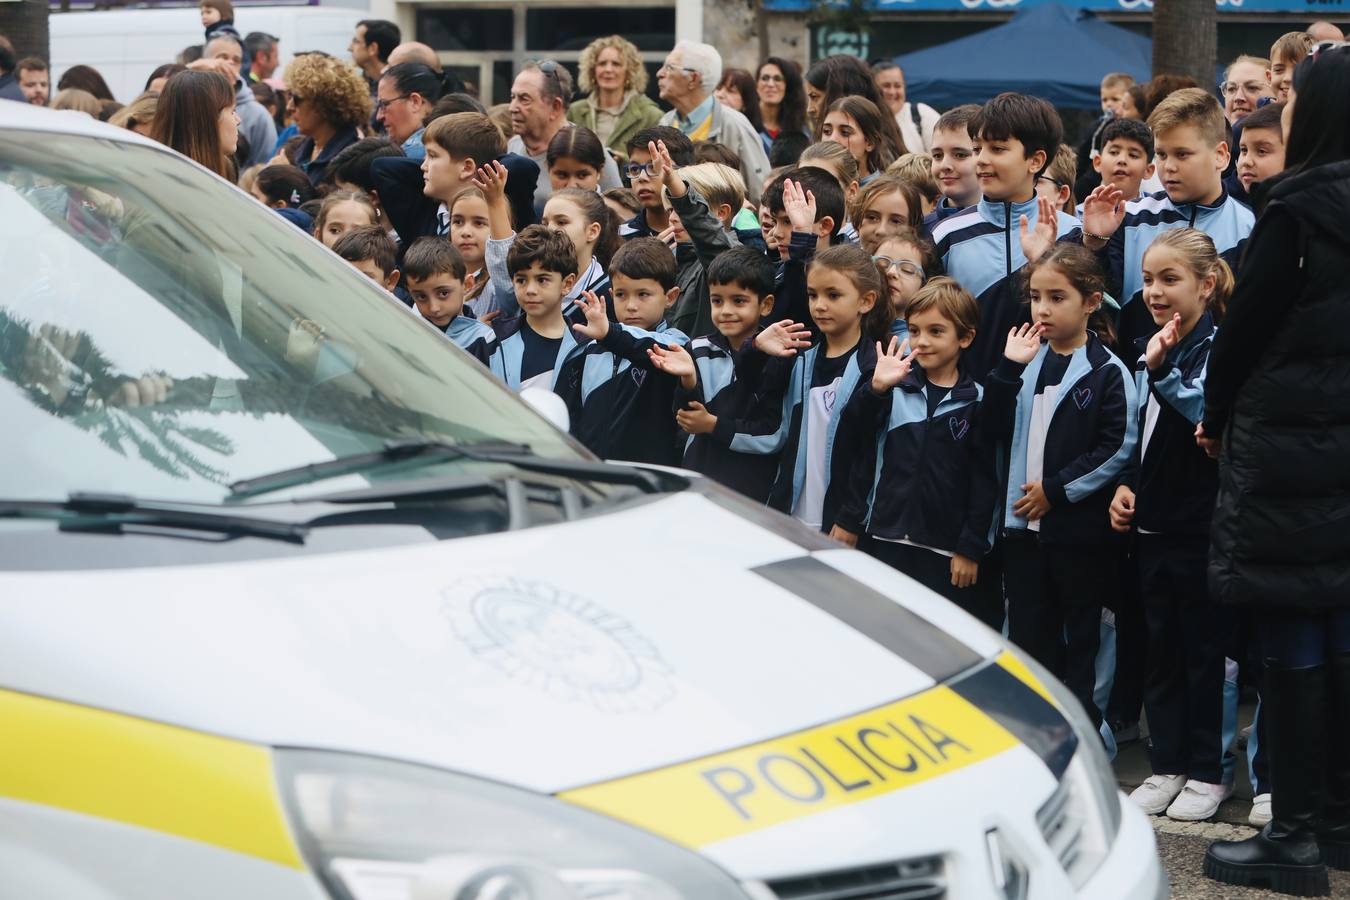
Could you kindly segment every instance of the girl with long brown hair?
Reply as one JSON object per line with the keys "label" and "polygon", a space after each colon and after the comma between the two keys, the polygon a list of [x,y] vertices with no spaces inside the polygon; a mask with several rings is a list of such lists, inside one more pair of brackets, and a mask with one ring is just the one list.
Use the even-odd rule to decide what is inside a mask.
{"label": "girl with long brown hair", "polygon": [[159,98],[151,130],[151,137],[179,152],[230,181],[235,180],[236,170],[232,156],[237,148],[239,119],[235,109],[235,92],[225,77],[216,72],[200,71],[186,71],[169,78]]}

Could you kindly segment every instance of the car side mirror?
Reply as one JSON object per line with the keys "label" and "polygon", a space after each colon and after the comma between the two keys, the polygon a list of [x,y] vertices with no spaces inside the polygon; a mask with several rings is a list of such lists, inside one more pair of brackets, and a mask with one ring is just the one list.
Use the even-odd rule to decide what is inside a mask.
{"label": "car side mirror", "polygon": [[552,391],[539,388],[526,388],[520,392],[519,396],[532,408],[557,428],[565,432],[570,430],[570,416],[565,401]]}

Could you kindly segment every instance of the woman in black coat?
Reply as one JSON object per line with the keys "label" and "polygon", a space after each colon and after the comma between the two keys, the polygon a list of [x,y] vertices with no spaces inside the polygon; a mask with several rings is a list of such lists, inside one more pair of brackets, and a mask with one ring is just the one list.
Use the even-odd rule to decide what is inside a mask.
{"label": "woman in black coat", "polygon": [[1206,383],[1205,417],[1197,438],[1220,459],[1220,485],[1211,534],[1210,589],[1219,602],[1249,607],[1256,619],[1266,673],[1262,712],[1270,746],[1273,819],[1255,838],[1213,844],[1206,854],[1205,874],[1231,884],[1264,884],[1293,895],[1325,895],[1328,891],[1326,865],[1350,869],[1350,116],[1350,45],[1320,45],[1296,70],[1285,118],[1286,171],[1263,186],[1256,196],[1264,207],[1250,238],[1230,310],[1214,341]]}

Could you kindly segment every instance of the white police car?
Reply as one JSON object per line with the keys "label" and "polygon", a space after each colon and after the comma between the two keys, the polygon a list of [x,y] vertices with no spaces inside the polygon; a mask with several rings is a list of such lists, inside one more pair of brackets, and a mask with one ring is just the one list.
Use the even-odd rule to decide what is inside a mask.
{"label": "white police car", "polygon": [[347,900],[827,900],[831,898],[1147,898],[1167,895],[1149,825],[1119,794],[1092,727],[1054,681],[976,621],[882,565],[687,474],[597,463],[419,320],[291,225],[194,165],[151,143],[78,116],[0,104],[0,415],[7,427],[0,486],[0,898],[343,898]]}

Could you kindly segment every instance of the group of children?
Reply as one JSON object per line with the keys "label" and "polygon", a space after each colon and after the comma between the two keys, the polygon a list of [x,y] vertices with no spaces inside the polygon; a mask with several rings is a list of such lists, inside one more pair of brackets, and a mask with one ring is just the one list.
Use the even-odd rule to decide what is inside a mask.
{"label": "group of children", "polygon": [[[561,173],[537,223],[520,228],[501,136],[477,113],[452,114],[428,125],[420,171],[427,231],[390,201],[398,158],[372,159],[371,190],[338,190],[325,199],[313,225],[315,236],[414,310],[513,389],[550,389],[567,401],[573,435],[601,457],[685,466],[871,554],[1000,628],[1064,680],[1099,726],[1103,717],[1098,659],[1103,608],[1116,609],[1124,570],[1137,588],[1150,635],[1146,703],[1156,774],[1134,796],[1149,811],[1204,819],[1224,796],[1225,614],[1206,599],[1204,551],[1218,475],[1193,436],[1203,414],[1205,363],[1254,214],[1224,187],[1231,131],[1216,97],[1194,87],[1171,93],[1144,122],[1120,117],[1103,128],[1092,164],[1103,183],[1075,205],[1059,116],[1045,100],[1014,93],[946,112],[935,126],[930,168],[918,176],[890,173],[864,147],[862,160],[839,139],[811,146],[750,204],[738,171],[720,162],[697,163],[690,140],[674,128],[646,128],[626,147],[631,193],[599,194],[586,141],[573,138],[548,159]],[[1246,189],[1283,167],[1279,110],[1264,106],[1244,123],[1238,175]],[[832,109],[827,125],[849,139],[852,122]],[[1141,186],[1156,175],[1163,190],[1146,194]]]}

